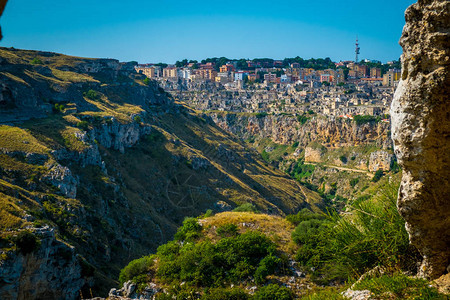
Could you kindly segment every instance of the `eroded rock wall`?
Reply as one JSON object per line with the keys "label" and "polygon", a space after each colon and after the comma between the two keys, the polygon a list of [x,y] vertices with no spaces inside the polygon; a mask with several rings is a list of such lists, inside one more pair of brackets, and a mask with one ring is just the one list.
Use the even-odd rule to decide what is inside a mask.
{"label": "eroded rock wall", "polygon": [[[2,15],[7,2],[7,0],[0,0],[0,18]],[[0,28],[0,40],[1,40],[3,36],[2,37],[1,26]]]}
{"label": "eroded rock wall", "polygon": [[396,155],[403,170],[403,177],[399,192],[398,205],[399,212],[405,219],[411,242],[418,248],[424,258],[420,271],[421,276],[435,278],[449,271],[450,259],[450,164],[450,108],[449,104],[450,86],[450,1],[440,0],[420,0],[406,10],[406,23],[400,43],[404,51],[402,58],[402,79],[395,94],[391,109],[392,123],[392,136]]}
{"label": "eroded rock wall", "polygon": [[285,115],[271,115],[261,116],[227,113],[229,114],[211,113],[210,115],[213,120],[219,127],[244,139],[256,138],[257,139],[269,138],[276,143],[289,145],[297,141],[301,147],[305,147],[313,141],[317,141],[331,147],[337,147],[352,146],[373,143],[379,147],[386,149],[391,147],[391,141],[388,137],[389,123],[370,123],[359,125],[349,120],[338,119],[315,116],[303,124],[299,122],[295,116]]}

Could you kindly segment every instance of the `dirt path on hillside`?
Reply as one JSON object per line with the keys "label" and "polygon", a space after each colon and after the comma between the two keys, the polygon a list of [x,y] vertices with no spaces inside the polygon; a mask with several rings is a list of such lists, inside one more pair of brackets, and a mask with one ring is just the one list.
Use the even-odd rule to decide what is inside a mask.
{"label": "dirt path on hillside", "polygon": [[[367,175],[368,177],[372,178],[373,176],[373,174],[367,171],[362,170],[358,169],[355,169],[343,167],[331,165],[322,165],[328,168],[332,168],[343,171],[348,171],[352,172],[363,173]],[[304,164],[315,165],[319,165],[316,163],[307,163],[305,162]]]}

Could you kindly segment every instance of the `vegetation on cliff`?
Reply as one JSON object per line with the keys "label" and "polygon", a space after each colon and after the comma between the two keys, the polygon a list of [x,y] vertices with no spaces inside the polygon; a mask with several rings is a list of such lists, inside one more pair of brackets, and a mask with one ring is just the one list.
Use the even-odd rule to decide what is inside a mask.
{"label": "vegetation on cliff", "polygon": [[[346,215],[316,213],[305,209],[296,214],[282,218],[252,213],[223,213],[208,217],[188,218],[178,230],[174,240],[158,248],[156,254],[133,261],[121,272],[121,283],[130,280],[136,282],[142,291],[150,282],[158,287],[157,298],[173,297],[182,298],[189,294],[192,299],[223,299],[216,295],[234,295],[236,286],[240,288],[239,297],[234,299],[260,299],[261,295],[271,289],[284,295],[284,286],[289,288],[285,295],[275,299],[290,299],[295,296],[304,299],[344,299],[341,293],[351,285],[353,290],[366,290],[382,299],[447,299],[445,295],[440,294],[425,281],[409,277],[402,272],[415,272],[418,253],[409,243],[403,220],[397,212],[395,202],[398,183],[387,184],[373,197],[368,196],[355,202],[348,206]],[[309,285],[312,290],[305,289],[304,285]],[[330,287],[321,288],[317,284]]]}

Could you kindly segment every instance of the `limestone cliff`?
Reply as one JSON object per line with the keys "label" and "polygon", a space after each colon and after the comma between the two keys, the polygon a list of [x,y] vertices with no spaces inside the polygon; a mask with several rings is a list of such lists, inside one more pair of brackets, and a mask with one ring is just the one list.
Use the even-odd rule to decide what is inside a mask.
{"label": "limestone cliff", "polygon": [[391,107],[392,125],[392,136],[396,155],[403,170],[403,177],[399,192],[398,205],[399,212],[406,220],[411,243],[417,247],[424,258],[420,271],[422,276],[435,278],[449,271],[450,258],[450,164],[450,109],[449,105],[450,83],[450,0],[420,0],[406,10],[406,22],[400,43],[404,51],[402,58],[402,79],[397,90]]}
{"label": "limestone cliff", "polygon": [[392,145],[388,135],[389,127],[389,123],[377,123],[375,122],[358,125],[355,122],[338,118],[327,118],[324,116],[316,116],[312,117],[305,123],[299,122],[295,116],[289,115],[265,115],[222,113],[210,113],[210,115],[218,126],[244,139],[257,138],[255,139],[268,138],[276,143],[288,145],[298,141],[300,147],[305,147],[311,142],[316,141],[330,147],[339,147],[373,143],[382,148],[388,148]]}

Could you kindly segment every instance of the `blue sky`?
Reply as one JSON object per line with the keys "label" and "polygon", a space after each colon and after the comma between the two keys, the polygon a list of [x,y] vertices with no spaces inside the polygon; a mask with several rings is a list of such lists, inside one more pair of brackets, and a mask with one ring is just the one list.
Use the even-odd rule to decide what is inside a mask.
{"label": "blue sky", "polygon": [[398,43],[404,23],[404,11],[415,0],[340,0],[284,0],[280,1],[254,0],[209,1],[125,0],[62,0],[9,0],[3,16],[0,20],[4,35],[1,46],[58,52],[76,56],[117,58],[123,61],[135,60],[141,62],[165,62],[172,63],[183,58],[199,60],[208,57],[250,58],[269,57],[277,59],[299,56],[306,58],[330,57],[334,60],[354,60],[355,37],[359,36],[361,51],[360,58],[376,59],[384,62],[399,58],[402,50]]}

